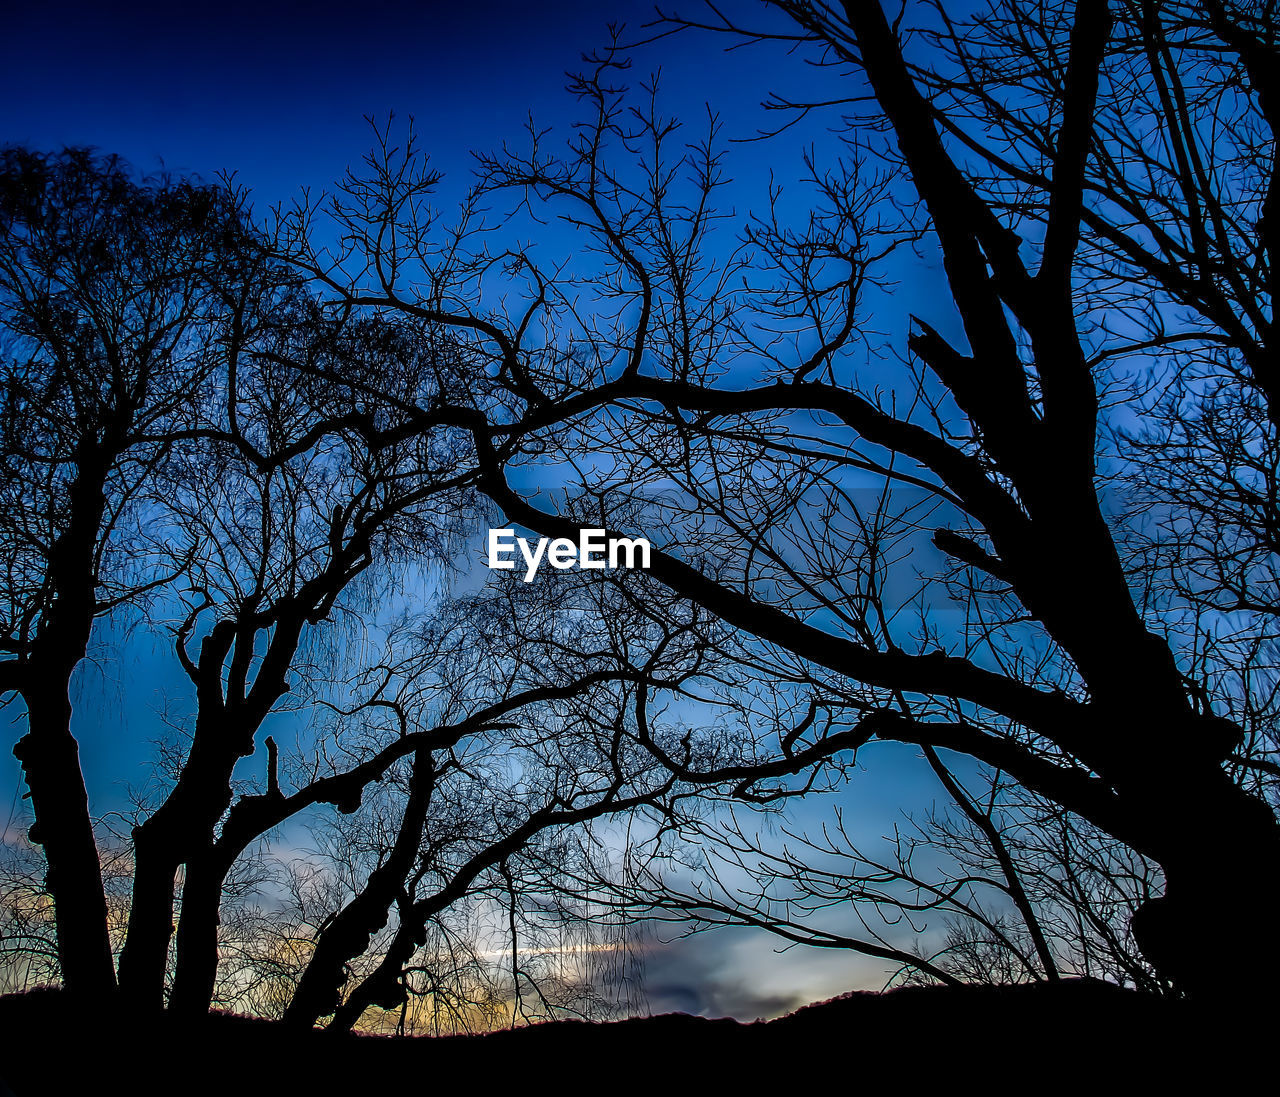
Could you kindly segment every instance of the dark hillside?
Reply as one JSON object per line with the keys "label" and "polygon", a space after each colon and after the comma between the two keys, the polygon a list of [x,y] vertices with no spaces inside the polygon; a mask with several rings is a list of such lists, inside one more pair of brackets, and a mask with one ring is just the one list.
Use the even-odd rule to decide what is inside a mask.
{"label": "dark hillside", "polygon": [[1225,1016],[1091,982],[1073,981],[1054,987],[902,989],[883,994],[858,993],[810,1006],[772,1022],[747,1024],[673,1014],[608,1024],[558,1022],[481,1036],[405,1039],[287,1032],[274,1023],[216,1014],[196,1028],[158,1017],[149,1027],[119,1023],[109,1016],[76,1016],[60,993],[46,991],[0,999],[0,1025],[6,1048],[0,1074],[17,1096],[82,1093],[334,1093],[520,1086],[539,1091],[567,1086],[680,1093],[735,1084],[756,1088],[769,1083],[817,1085],[830,1076],[852,1085],[878,1084],[907,1094],[968,1080],[1000,1091],[1057,1092],[1066,1087],[1184,1091],[1189,1071],[1209,1067],[1216,1072],[1218,1092],[1236,1092],[1243,1085],[1261,1041]]}

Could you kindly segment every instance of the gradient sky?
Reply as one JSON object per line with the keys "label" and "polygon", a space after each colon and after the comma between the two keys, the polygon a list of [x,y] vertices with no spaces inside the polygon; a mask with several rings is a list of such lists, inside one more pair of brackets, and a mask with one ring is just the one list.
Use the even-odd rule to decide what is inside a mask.
{"label": "gradient sky", "polygon": [[[466,173],[470,148],[487,149],[516,136],[530,111],[541,122],[564,123],[573,104],[563,92],[565,71],[578,68],[582,53],[607,43],[609,23],[626,24],[629,39],[649,35],[641,26],[653,17],[653,4],[644,0],[561,0],[540,4],[485,0],[462,4],[385,0],[258,3],[235,0],[214,5],[49,3],[25,5],[6,14],[6,64],[0,74],[0,137],[46,147],[83,143],[122,154],[140,168],[206,175],[231,169],[265,202],[292,196],[301,185],[324,186],[369,147],[365,116],[412,115],[436,165],[451,173]],[[729,57],[707,38],[680,37],[637,52],[636,74],[662,66],[664,87],[679,100],[699,107],[710,98],[740,135],[754,131],[765,91],[760,67]]]}
{"label": "gradient sky", "polygon": [[[469,170],[471,149],[493,149],[505,138],[517,141],[530,111],[540,123],[567,128],[575,104],[564,92],[564,72],[577,66],[581,53],[607,42],[606,24],[625,21],[638,38],[653,5],[635,0],[560,0],[539,4],[484,0],[459,5],[363,0],[359,3],[236,2],[212,4],[12,3],[4,18],[7,41],[0,77],[0,140],[48,148],[83,144],[122,155],[138,168],[204,176],[228,170],[252,190],[259,208],[290,199],[303,186],[322,188],[360,158],[370,141],[365,115],[413,117],[432,162],[462,186]],[[649,997],[653,1008],[755,1018],[857,986],[880,986],[883,965],[857,957],[797,950],[775,957],[773,939],[745,932],[720,932],[680,942],[649,957]],[[143,637],[127,646],[123,658],[84,669],[82,697],[108,697],[109,719],[95,720],[82,709],[76,724],[95,811],[122,807],[124,782],[142,780],[148,740],[160,729],[155,713],[168,697],[180,699],[188,684],[171,657]],[[661,64],[668,100],[695,114],[708,100],[723,115],[728,136],[747,137],[769,121],[758,106],[768,92],[814,72],[774,51],[722,52],[723,41],[686,34],[636,51],[637,78]],[[932,778],[901,751],[866,775],[848,805],[876,834],[889,831],[899,808],[926,808],[935,791]],[[737,195],[761,195],[771,166],[790,163],[797,172],[801,148],[824,134],[816,121],[768,144],[738,145],[731,164]],[[16,805],[22,781],[8,749],[0,753],[0,779]],[[730,8],[757,12],[755,3],[729,0]],[[129,743],[117,738],[121,722],[130,726]]]}

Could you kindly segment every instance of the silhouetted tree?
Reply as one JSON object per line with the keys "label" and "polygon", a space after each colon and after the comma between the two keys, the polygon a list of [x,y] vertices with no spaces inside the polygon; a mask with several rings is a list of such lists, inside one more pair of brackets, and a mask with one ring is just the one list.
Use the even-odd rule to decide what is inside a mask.
{"label": "silhouetted tree", "polygon": [[[354,332],[331,335],[302,319],[283,329],[281,343],[254,344],[236,366],[221,423],[193,441],[205,443],[168,487],[174,535],[196,546],[188,572],[192,595],[187,614],[176,630],[176,653],[193,686],[197,703],[190,746],[175,784],[161,805],[134,828],[136,863],[129,935],[120,960],[121,987],[158,1007],[162,999],[177,868],[189,865],[180,960],[186,960],[197,922],[209,947],[223,877],[247,842],[288,817],[288,813],[251,834],[224,827],[219,855],[214,858],[215,829],[232,803],[232,774],[239,759],[255,753],[259,728],[286,695],[304,689],[305,672],[297,666],[308,637],[334,617],[357,612],[344,595],[375,561],[389,581],[395,561],[432,563],[467,520],[467,502],[458,494],[469,473],[464,452],[416,423],[407,429],[388,409],[350,400],[276,363],[291,353],[314,357],[328,354],[402,381],[418,394],[434,364],[427,355],[399,358],[389,333]],[[199,995],[207,1001],[213,978],[207,964]],[[206,628],[196,656],[188,650],[198,625]]]}
{"label": "silhouetted tree", "polygon": [[[1204,886],[1204,871],[1251,884],[1235,900],[1260,918],[1272,904],[1280,835],[1271,806],[1237,779],[1244,734],[1221,695],[1187,676],[1196,649],[1171,629],[1142,576],[1126,569],[1132,532],[1106,496],[1100,432],[1147,405],[1115,396],[1117,365],[1156,348],[1176,365],[1182,345],[1216,346],[1264,395],[1271,302],[1268,202],[1274,170],[1268,113],[1272,22],[1230,5],[998,4],[962,27],[932,4],[890,20],[880,4],[771,4],[784,20],[750,28],[713,6],[705,19],[671,22],[807,50],[840,79],[845,161],[814,171],[815,213],[792,230],[776,207],[744,231],[748,254],[721,261],[708,246],[722,164],[712,140],[681,144],[652,87],[632,110],[616,85],[625,66],[615,46],[575,86],[589,114],[561,152],[532,130],[530,151],[486,156],[474,204],[515,192],[522,210],[557,210],[581,241],[571,287],[524,253],[504,255],[462,227],[434,238],[413,148],[381,147],[376,171],[333,208],[346,249],[335,256],[306,246],[307,215],[291,219],[281,240],[296,262],[348,302],[391,308],[465,333],[510,393],[502,417],[468,407],[483,489],[512,520],[547,536],[575,537],[601,501],[644,500],[651,508],[625,531],[655,540],[651,575],[750,638],[803,718],[757,724],[778,753],[735,771],[735,794],[751,798],[799,756],[831,758],[879,739],[968,755],[1114,838],[1162,871],[1164,894],[1140,902],[1132,933],[1159,977],[1192,994],[1230,992],[1253,975],[1221,960],[1204,928],[1219,916],[1220,893]],[[863,300],[904,267],[907,245],[941,264],[947,297],[924,302],[870,388],[853,374],[868,348],[859,318]],[[924,560],[965,611],[956,629],[928,598],[868,596],[902,570],[887,548]],[[554,508],[526,489],[528,468],[552,454],[581,473]],[[711,773],[670,753],[662,761],[687,782],[710,782]],[[886,509],[897,531],[867,540],[867,516]],[[1190,329],[1168,330],[1179,309],[1195,310]],[[507,315],[498,304],[524,289],[527,301]]]}
{"label": "silhouetted tree", "polygon": [[13,750],[22,763],[34,815],[30,838],[43,848],[48,865],[47,884],[56,908],[59,967],[68,990],[99,994],[115,987],[103,885],[72,722],[71,680],[85,655],[95,620],[166,581],[165,563],[136,550],[139,496],[169,456],[171,435],[189,426],[203,390],[224,359],[219,341],[228,324],[228,300],[241,293],[253,243],[243,230],[242,196],[233,190],[159,178],[136,181],[120,162],[79,150],[47,155],[13,147],[0,153],[0,322],[4,335],[2,438],[3,651],[0,688],[21,698],[29,728]]}
{"label": "silhouetted tree", "polygon": [[[283,1019],[307,1026],[332,1012],[335,1028],[350,1029],[370,1005],[402,1010],[415,985],[409,972],[436,967],[417,958],[455,908],[485,902],[502,917],[513,965],[509,989],[517,1003],[525,992],[548,994],[522,957],[521,933],[536,947],[554,916],[556,890],[522,871],[524,863],[563,849],[559,835],[594,821],[613,821],[619,834],[650,817],[652,830],[678,814],[697,790],[681,786],[638,735],[631,713],[637,688],[677,694],[708,669],[696,613],[679,622],[678,606],[657,620],[631,582],[585,583],[567,576],[528,586],[513,576],[492,593],[467,598],[435,626],[427,651],[399,670],[408,673],[392,710],[407,715],[431,710],[421,696],[448,681],[494,697],[507,690],[522,703],[483,709],[475,722],[486,735],[443,730],[422,738],[400,795],[403,805],[394,826],[371,841],[376,866],[352,901],[325,923]],[[354,980],[353,966],[392,912],[396,922]],[[333,844],[347,855],[357,844],[345,833]],[[457,642],[464,636],[483,639],[479,646]],[[523,912],[543,907],[544,922]]]}
{"label": "silhouetted tree", "polygon": [[[461,903],[506,905],[520,1000],[519,911],[596,895],[591,858],[554,872],[569,829],[652,814],[651,852],[670,834],[716,834],[699,804],[781,805],[841,781],[877,741],[918,747],[957,810],[921,826],[962,880],[917,872],[911,843],[880,859],[845,841],[771,853],[744,830],[720,831],[722,858],[756,869],[756,892],[648,893],[651,909],[761,926],[798,941],[857,948],[940,980],[1051,977],[1079,969],[1202,996],[1237,991],[1253,974],[1219,959],[1210,933],[1222,900],[1205,871],[1243,882],[1238,912],[1263,918],[1276,900],[1275,561],[1274,246],[1276,23],[1270,4],[1002,0],[963,20],[938,3],[909,6],[778,0],[749,28],[745,11],[665,20],[659,27],[806,52],[824,88],[810,99],[771,101],[785,113],[840,108],[838,147],[804,159],[810,206],[794,225],[776,186],[730,248],[716,243],[725,170],[715,117],[689,142],[651,83],[629,98],[618,40],[573,81],[586,117],[562,147],[531,125],[528,148],[480,156],[478,182],[450,225],[430,206],[440,178],[387,124],[367,162],[323,202],[281,215],[267,240],[233,189],[144,179],[86,153],[4,153],[0,271],[7,349],[3,411],[4,691],[22,697],[30,726],[18,746],[48,867],[62,977],[77,992],[113,987],[107,903],[71,725],[70,683],[99,617],[148,597],[167,615],[196,699],[188,745],[168,757],[172,785],[137,817],[120,982],[139,1004],[161,1004],[181,880],[172,1006],[202,1012],[217,987],[220,915],[234,871],[273,830],[328,803],[341,881],[307,896],[310,938],[264,982],[289,1022],[350,1028],[369,1005],[405,1009],[433,938]],[[601,526],[654,540],[650,576],[497,583],[494,602],[455,600],[431,626],[325,660],[316,646],[382,628],[405,567],[448,566],[462,534],[486,515],[477,492],[522,526],[554,538]],[[958,915],[948,949],[926,955],[879,935],[825,938],[794,911],[836,894],[809,854],[841,860],[855,906]],[[235,791],[270,719],[306,711],[312,736],[287,756],[267,737],[266,786]],[[517,238],[553,213],[572,231],[573,263],[545,265]],[[889,307],[894,282],[923,272],[938,288],[907,317]],[[970,794],[952,755],[972,758],[991,783],[986,798]],[[879,308],[897,325],[882,343],[866,317]],[[43,949],[42,928],[19,918],[18,932]],[[516,643],[481,625],[493,608]],[[778,881],[795,889],[792,907],[772,903]],[[712,715],[697,724],[671,697]]]}
{"label": "silhouetted tree", "polygon": [[[285,1016],[307,1022],[334,1010],[347,973],[409,887],[424,892],[402,935],[417,947],[423,923],[473,893],[475,877],[511,860],[549,829],[650,805],[671,787],[672,777],[623,760],[617,725],[594,710],[611,683],[648,679],[615,633],[589,658],[571,656],[531,629],[537,614],[511,620],[505,638],[491,621],[487,647],[473,643],[479,619],[395,626],[396,603],[438,603],[461,536],[479,520],[471,435],[449,406],[456,392],[492,411],[486,392],[503,393],[444,329],[368,311],[328,315],[263,247],[239,193],[166,181],[136,183],[122,165],[73,151],[52,158],[13,149],[5,163],[7,324],[13,336],[5,397],[7,679],[26,701],[33,728],[20,745],[49,874],[46,888],[15,880],[10,918],[26,955],[45,949],[41,913],[52,902],[61,976],[71,991],[108,993],[114,935],[120,943],[119,984],[134,1007],[160,1008],[172,975],[171,1008],[190,1015],[208,1009],[217,982],[219,917],[257,843],[294,817],[324,804],[355,814],[370,784],[405,781],[395,841],[318,934]],[[194,703],[186,738],[165,751],[159,797],[141,804],[123,849],[131,891],[124,934],[110,932],[92,821],[70,731],[69,681],[97,618],[129,605],[170,623],[176,658],[191,681]],[[481,804],[487,826],[423,854],[424,830],[445,793]],[[261,730],[273,716],[343,715],[314,721],[286,760],[297,779],[282,778],[279,749]],[[236,766],[266,746],[266,787],[237,793]],[[502,783],[472,758],[480,741],[521,776]],[[54,683],[63,724],[38,723]],[[94,980],[89,943],[109,965]],[[363,642],[390,628],[386,651]],[[181,910],[172,962],[175,902]]]}

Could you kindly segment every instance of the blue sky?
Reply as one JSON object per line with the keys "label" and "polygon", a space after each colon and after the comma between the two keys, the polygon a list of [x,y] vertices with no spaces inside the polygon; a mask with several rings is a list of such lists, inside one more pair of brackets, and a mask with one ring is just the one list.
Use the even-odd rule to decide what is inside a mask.
{"label": "blue sky", "polygon": [[[578,68],[581,53],[607,43],[609,23],[626,24],[629,38],[642,36],[654,6],[641,0],[556,0],[548,5],[486,0],[463,4],[371,0],[361,3],[254,3],[236,0],[215,5],[54,3],[26,5],[5,17],[9,41],[0,82],[0,136],[41,146],[87,144],[124,155],[139,168],[206,175],[230,169],[266,203],[291,197],[301,185],[324,186],[369,146],[365,116],[412,115],[436,165],[453,174],[468,171],[470,148],[488,149],[517,134],[530,111],[541,121],[564,123],[572,103],[564,93],[564,72]],[[683,36],[637,52],[637,74],[662,64],[664,85],[680,101],[698,105],[711,98],[738,134],[753,133],[766,90],[759,67],[724,55],[717,42]]]}
{"label": "blue sky", "polygon": [[[414,117],[423,146],[457,186],[465,185],[472,149],[491,150],[505,138],[518,141],[527,116],[566,130],[575,105],[563,89],[582,52],[606,43],[608,22],[626,22],[638,37],[653,5],[631,0],[565,0],[542,5],[498,0],[465,4],[364,2],[235,3],[213,5],[44,3],[25,5],[6,14],[7,49],[0,75],[0,140],[47,148],[83,144],[120,154],[144,172],[161,168],[208,178],[227,170],[252,189],[260,208],[290,199],[302,187],[322,188],[360,158],[370,141],[365,115]],[[858,958],[793,953],[779,960],[759,935],[719,933],[680,943],[649,963],[653,1007],[750,1017],[857,986],[880,986],[881,965]],[[94,809],[102,811],[123,806],[123,782],[142,780],[148,740],[161,729],[154,712],[169,697],[181,699],[187,684],[168,653],[142,635],[108,664],[86,666],[82,673],[85,702],[77,721]],[[722,113],[729,137],[747,137],[768,121],[758,105],[768,92],[807,74],[804,66],[773,51],[722,52],[722,41],[687,35],[636,51],[637,79],[661,63],[667,102],[695,115],[707,100]],[[899,751],[896,761],[867,773],[851,803],[878,834],[890,829],[898,807],[926,807],[935,787],[929,774]],[[767,144],[736,145],[731,164],[734,204],[761,200],[771,167],[798,172],[801,148],[821,137],[827,120],[811,123]],[[19,769],[7,750],[0,753],[4,800],[20,789]],[[115,737],[122,723],[131,729],[126,743]],[[909,290],[900,310],[921,296]]]}

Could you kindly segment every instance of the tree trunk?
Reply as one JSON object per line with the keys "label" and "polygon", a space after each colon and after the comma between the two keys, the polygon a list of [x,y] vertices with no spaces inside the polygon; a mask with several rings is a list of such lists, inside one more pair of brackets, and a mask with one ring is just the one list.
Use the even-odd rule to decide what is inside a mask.
{"label": "tree trunk", "polygon": [[386,953],[373,973],[360,982],[347,999],[334,1012],[333,1019],[325,1030],[335,1032],[350,1032],[363,1014],[370,1006],[377,1005],[391,1010],[404,1002],[407,992],[402,979],[402,971],[421,942],[411,927],[401,922]]}
{"label": "tree trunk", "polygon": [[160,1011],[164,1005],[164,985],[170,939],[174,931],[173,914],[174,895],[179,856],[166,836],[144,825],[134,828],[134,877],[126,940],[119,959],[119,980],[121,992],[128,998],[132,1007],[145,1012]]}
{"label": "tree trunk", "polygon": [[1229,1003],[1243,1001],[1258,990],[1259,973],[1255,966],[1240,960],[1234,933],[1259,932],[1273,920],[1280,898],[1275,872],[1280,863],[1280,827],[1269,807],[1233,784],[1221,770],[1172,787],[1172,803],[1166,796],[1163,813],[1152,809],[1147,820],[1156,842],[1169,848],[1157,859],[1165,873],[1165,895],[1145,902],[1134,915],[1131,928],[1144,957],[1179,990],[1195,998]]}
{"label": "tree trunk", "polygon": [[223,884],[232,863],[214,853],[188,860],[176,940],[176,963],[174,980],[169,1001],[169,1011],[174,1014],[197,1016],[207,1013],[212,1003],[218,968],[218,932]]}
{"label": "tree trunk", "polygon": [[42,616],[29,661],[19,671],[29,679],[17,687],[26,704],[29,730],[12,749],[22,765],[35,820],[28,836],[43,847],[47,863],[46,883],[55,905],[57,945],[64,989],[73,994],[90,998],[112,994],[116,990],[101,869],[77,743],[71,731],[70,681],[88,646],[97,609],[95,552],[105,506],[104,488],[116,442],[99,445],[87,441],[77,448],[78,473],[69,491],[67,527],[51,547],[46,581],[54,597]]}
{"label": "tree trunk", "polygon": [[31,841],[43,847],[47,862],[46,884],[54,902],[58,956],[65,990],[82,998],[100,999],[113,993],[116,987],[107,922],[107,910],[100,864],[76,742],[70,731],[71,709],[66,678],[59,688],[24,691],[30,728],[14,747],[13,754],[21,761],[36,821],[29,832]]}
{"label": "tree trunk", "polygon": [[433,787],[429,753],[416,757],[405,811],[392,849],[385,862],[371,873],[364,889],[330,921],[320,936],[315,949],[283,1017],[285,1024],[310,1028],[321,1017],[334,1012],[339,1006],[342,987],[346,980],[348,963],[365,952],[373,936],[387,924],[390,908],[402,891],[416,856]]}
{"label": "tree trunk", "polygon": [[169,946],[174,933],[174,900],[178,868],[204,855],[214,844],[214,829],[233,799],[231,780],[236,761],[254,748],[252,734],[231,734],[239,725],[222,710],[198,717],[190,753],[179,780],[162,805],[133,831],[135,859],[132,899],[125,946],[120,954],[120,987],[140,1008],[162,1009]]}

